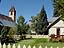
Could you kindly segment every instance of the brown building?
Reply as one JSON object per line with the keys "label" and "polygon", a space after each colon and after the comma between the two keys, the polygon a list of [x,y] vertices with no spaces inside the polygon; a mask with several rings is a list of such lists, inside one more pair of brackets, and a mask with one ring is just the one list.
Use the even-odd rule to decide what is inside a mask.
{"label": "brown building", "polygon": [[16,11],[14,7],[15,6],[11,6],[11,9],[9,11],[9,15],[8,16],[1,14],[0,15],[0,33],[3,27],[6,27],[8,31],[10,31],[8,30],[12,27],[15,27],[16,25]]}

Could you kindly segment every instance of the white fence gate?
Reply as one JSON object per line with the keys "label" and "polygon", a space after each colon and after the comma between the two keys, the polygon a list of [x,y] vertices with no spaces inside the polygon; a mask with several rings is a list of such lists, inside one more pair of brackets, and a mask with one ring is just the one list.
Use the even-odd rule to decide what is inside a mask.
{"label": "white fence gate", "polygon": [[[21,45],[19,43],[17,47],[14,43],[12,46],[12,47],[11,46],[9,43],[6,47],[5,42],[2,46],[0,42],[0,48],[15,48],[21,48]],[[30,44],[28,47],[27,47],[24,45],[23,44],[23,48],[31,48]],[[38,48],[42,48],[41,44]],[[34,48],[36,48],[35,44],[33,47]],[[48,48],[46,45],[45,48]],[[50,48],[53,48],[51,45]],[[57,48],[59,48],[58,45]],[[63,48],[64,48],[64,47],[60,47]]]}

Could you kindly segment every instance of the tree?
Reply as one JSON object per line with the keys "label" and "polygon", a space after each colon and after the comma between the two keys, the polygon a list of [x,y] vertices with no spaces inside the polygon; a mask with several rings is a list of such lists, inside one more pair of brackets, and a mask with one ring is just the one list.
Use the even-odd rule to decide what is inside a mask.
{"label": "tree", "polygon": [[6,27],[3,27],[1,31],[1,36],[7,35],[8,34],[7,29]]}
{"label": "tree", "polygon": [[[43,34],[44,32],[44,35],[47,30],[47,26],[48,24],[46,12],[44,9],[44,5],[40,13],[38,14],[37,15],[37,16],[32,17],[32,21],[33,25],[32,26],[33,30],[35,30],[37,34]],[[47,34],[48,34],[48,33],[47,32]]]}
{"label": "tree", "polygon": [[[48,30],[47,31],[48,21],[47,21],[47,15],[45,9],[44,9],[44,5],[40,13],[40,19],[39,19],[40,21],[39,22],[41,21],[41,26],[42,26],[41,28],[42,28],[42,32],[44,32],[44,34],[48,34]],[[41,20],[40,19],[41,19]]]}
{"label": "tree", "polygon": [[54,11],[54,15],[55,17],[59,17],[60,16],[63,21],[64,19],[64,0],[53,0]]}
{"label": "tree", "polygon": [[27,23],[26,21],[25,23],[25,20],[23,16],[20,16],[17,21],[17,34],[23,35],[21,34],[26,34],[28,29],[29,29],[29,27]]}
{"label": "tree", "polygon": [[7,27],[3,27],[3,29],[1,31],[1,44],[6,43],[8,42],[7,37],[8,32],[7,31]]}
{"label": "tree", "polygon": [[10,29],[8,33],[9,37],[12,38],[14,37],[11,35],[15,35],[17,31],[16,32],[16,28],[10,28]]}

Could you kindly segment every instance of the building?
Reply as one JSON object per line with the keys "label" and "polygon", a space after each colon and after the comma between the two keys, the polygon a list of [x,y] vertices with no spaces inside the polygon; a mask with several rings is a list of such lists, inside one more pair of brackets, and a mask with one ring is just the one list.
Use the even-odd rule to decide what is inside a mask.
{"label": "building", "polygon": [[9,15],[8,16],[6,15],[0,14],[0,33],[3,27],[6,27],[9,32],[9,30],[12,26],[13,27],[15,28],[16,22],[16,11],[14,7],[15,6],[11,6],[11,9],[9,11]]}
{"label": "building", "polygon": [[53,17],[47,21],[49,21],[49,27],[48,25],[49,31],[49,35],[53,34],[58,35],[64,35],[64,21],[60,19],[62,18],[59,17]]}

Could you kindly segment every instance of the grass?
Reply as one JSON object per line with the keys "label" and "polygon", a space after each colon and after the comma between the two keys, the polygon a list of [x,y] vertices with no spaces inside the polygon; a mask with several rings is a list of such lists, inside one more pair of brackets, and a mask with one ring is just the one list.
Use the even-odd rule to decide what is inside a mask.
{"label": "grass", "polygon": [[43,38],[39,39],[32,39],[22,40],[17,43],[16,44],[16,45],[20,44],[22,48],[23,45],[26,45],[28,48],[29,45],[34,46],[34,45],[38,48],[39,44],[40,45],[44,48],[46,46],[48,46],[48,48],[51,46],[54,46],[52,47],[56,48],[58,45],[60,48],[64,46],[64,43],[62,42],[49,42],[48,39]]}

